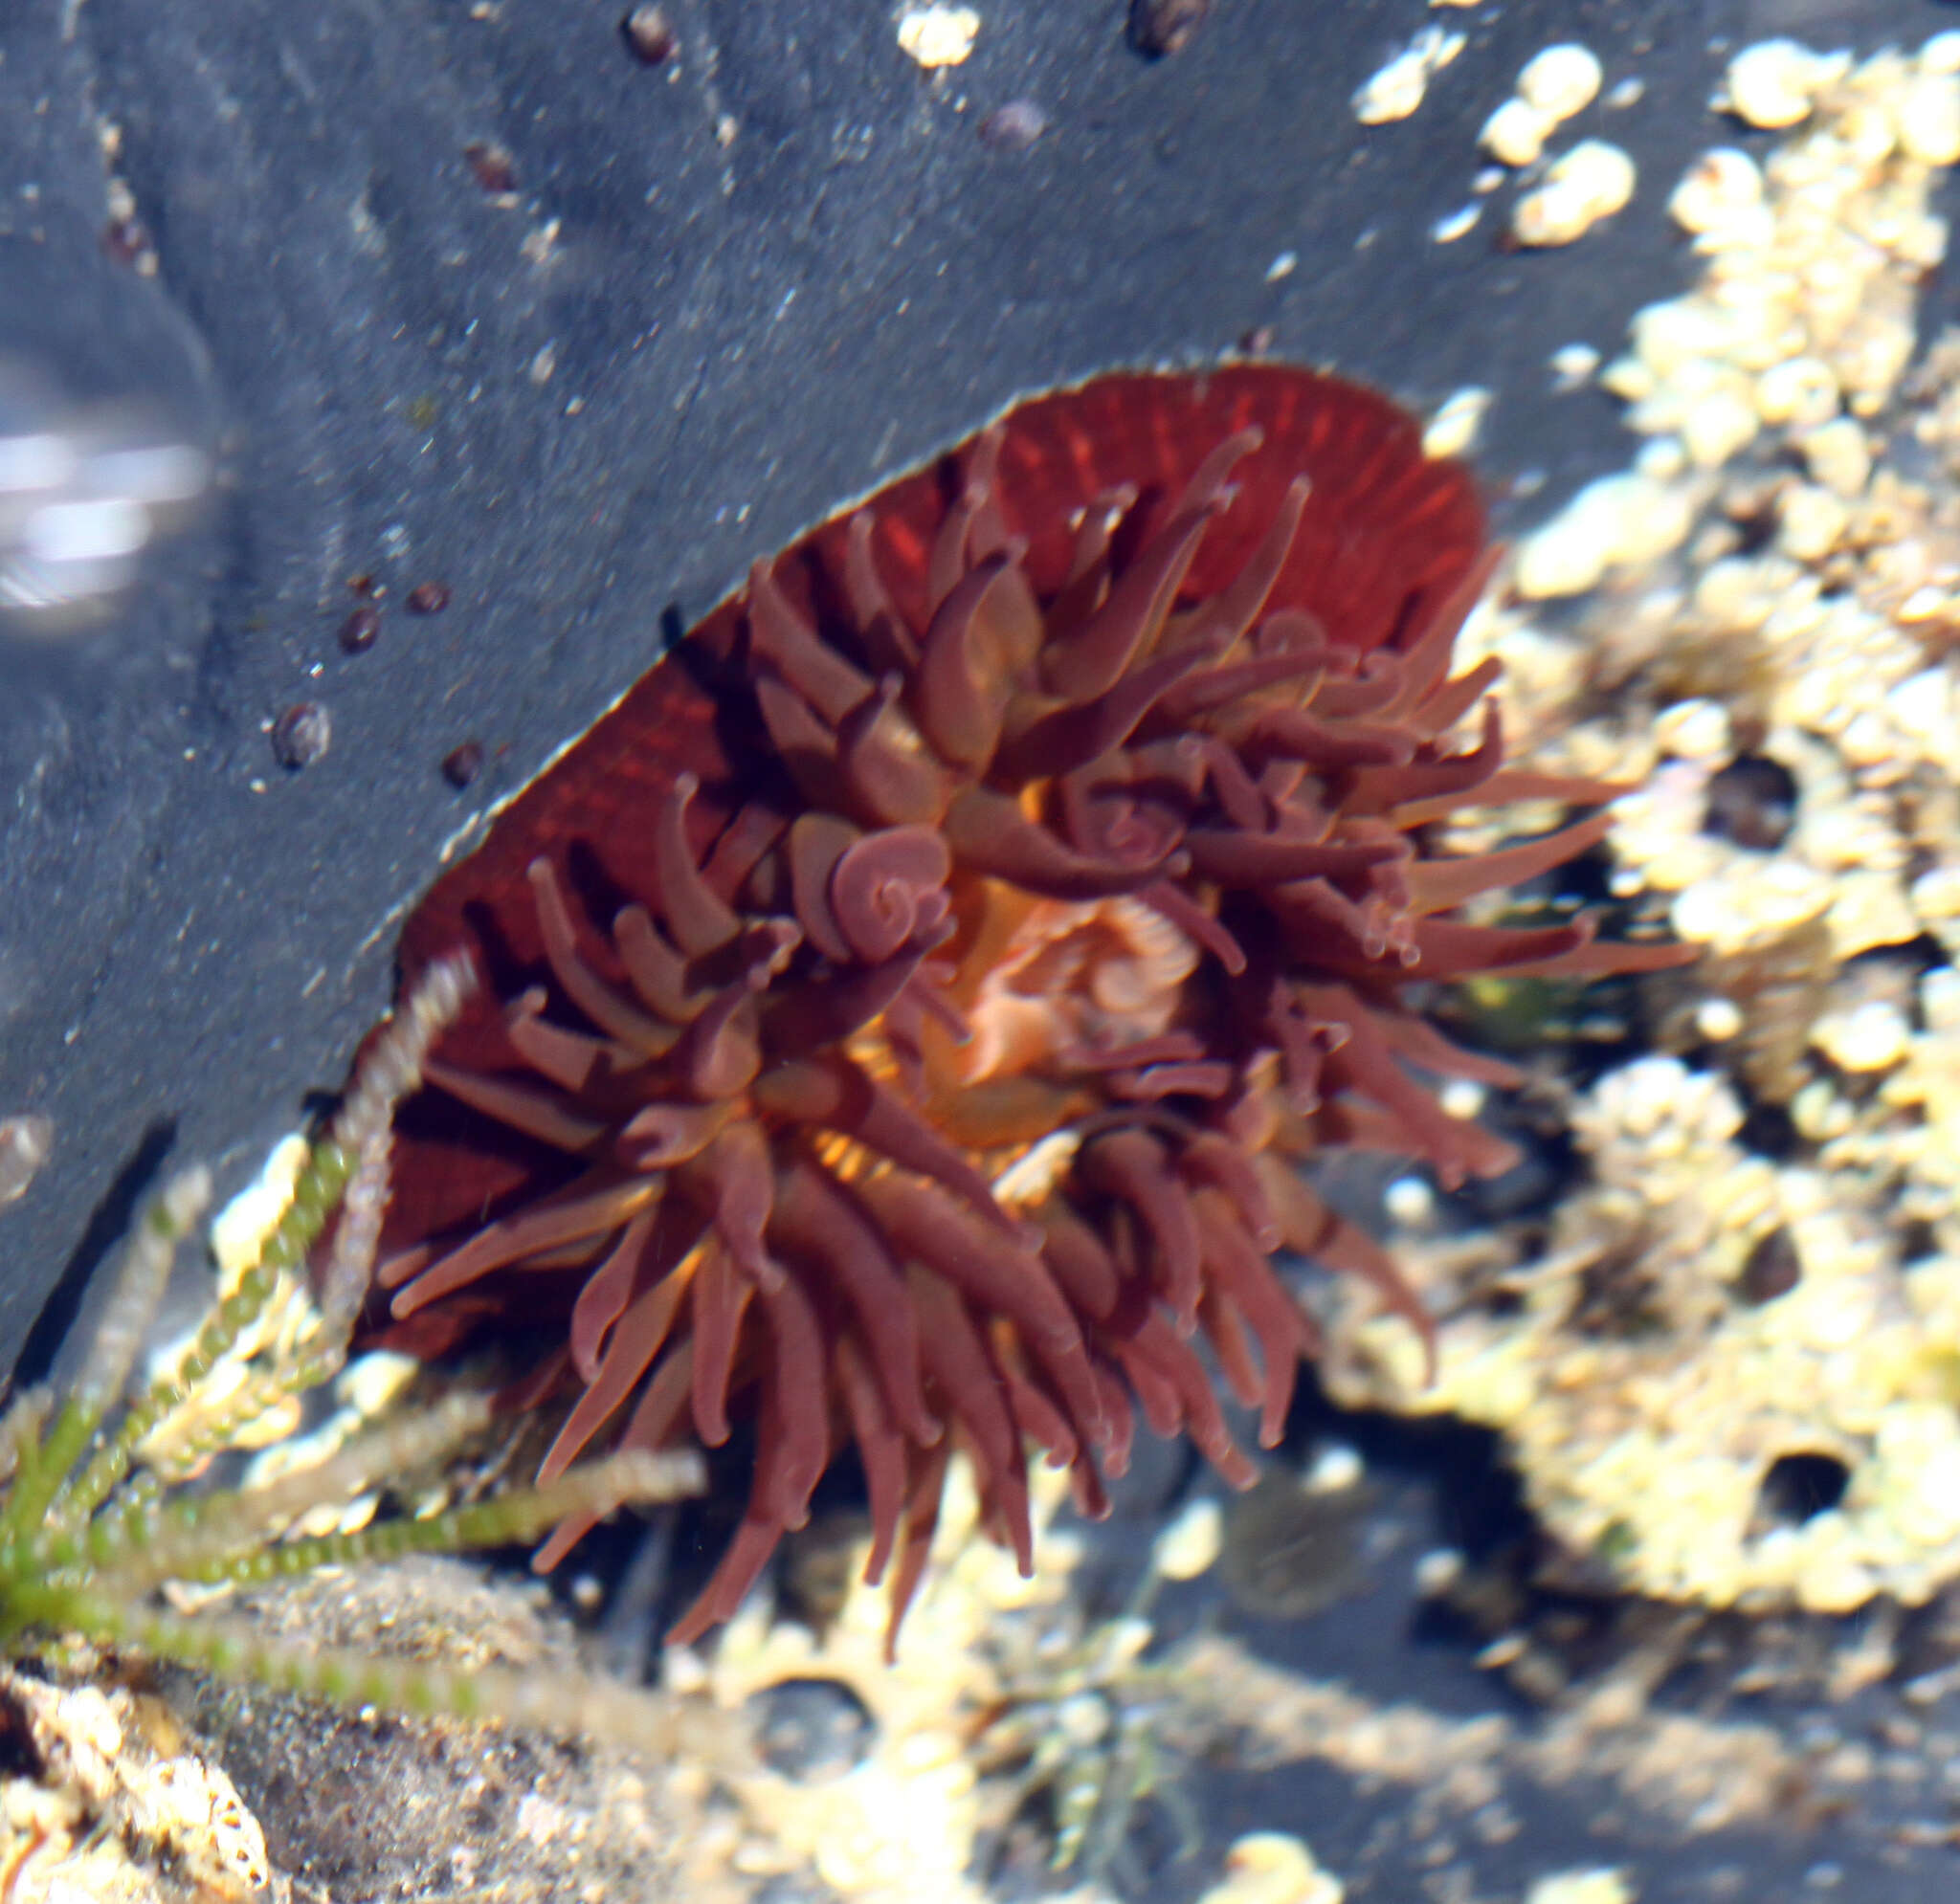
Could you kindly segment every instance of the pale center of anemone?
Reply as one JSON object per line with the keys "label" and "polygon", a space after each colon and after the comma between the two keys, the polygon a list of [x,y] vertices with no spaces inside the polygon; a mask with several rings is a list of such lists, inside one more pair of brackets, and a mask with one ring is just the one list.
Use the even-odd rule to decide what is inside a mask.
{"label": "pale center of anemone", "polygon": [[1160,914],[1134,897],[1120,896],[1087,902],[1039,900],[1031,908],[983,979],[967,1014],[973,1035],[963,1054],[963,1081],[969,1085],[1038,1068],[1059,1054],[1086,1050],[1107,1054],[1162,1035],[1171,1027],[1183,984],[1197,967],[1198,946]]}

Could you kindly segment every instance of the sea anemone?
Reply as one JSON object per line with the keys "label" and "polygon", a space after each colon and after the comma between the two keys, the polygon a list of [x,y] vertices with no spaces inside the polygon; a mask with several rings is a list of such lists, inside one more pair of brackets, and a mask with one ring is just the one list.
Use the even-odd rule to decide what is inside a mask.
{"label": "sea anemone", "polygon": [[[444,1038],[405,1120],[383,1284],[402,1332],[434,1347],[495,1317],[566,1319],[527,1392],[575,1397],[542,1471],[547,1480],[601,1435],[622,1448],[724,1442],[739,1412],[756,1423],[746,1516],[677,1639],[729,1617],[835,1458],[855,1444],[875,1528],[867,1577],[891,1569],[894,1628],[924,1564],[950,1449],[969,1453],[992,1530],[1031,1567],[1026,1451],[1043,1449],[1092,1515],[1127,1459],[1137,1412],[1159,1434],[1186,1433],[1233,1485],[1250,1484],[1199,1343],[1273,1446],[1315,1329],[1273,1261],[1284,1250],[1367,1279],[1427,1338],[1430,1321],[1386,1252],[1315,1198],[1298,1165],[1329,1146],[1367,1146],[1423,1160],[1447,1185],[1506,1166],[1504,1143],[1441,1109],[1417,1073],[1507,1082],[1505,1067],[1451,1046],[1411,1005],[1410,985],[1479,973],[1625,973],[1675,959],[1672,948],[1596,943],[1586,919],[1531,927],[1463,920],[1464,902],[1554,868],[1600,841],[1604,816],[1479,857],[1439,857],[1423,830],[1459,808],[1527,797],[1596,808],[1615,789],[1506,770],[1489,662],[1451,679],[1452,641],[1490,573],[1480,498],[1461,466],[1425,457],[1414,421],[1369,389],[1300,369],[1251,365],[1201,375],[1118,374],[1019,404],[967,443],[818,525],[750,576],[500,818],[482,846],[434,888],[405,932],[404,976],[467,949],[495,994]],[[552,1565],[591,1521],[564,1523],[537,1558]]]}

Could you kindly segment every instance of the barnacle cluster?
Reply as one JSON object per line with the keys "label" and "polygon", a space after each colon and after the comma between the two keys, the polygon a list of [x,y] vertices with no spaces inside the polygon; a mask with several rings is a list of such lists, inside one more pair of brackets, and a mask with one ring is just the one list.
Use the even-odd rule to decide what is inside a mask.
{"label": "barnacle cluster", "polygon": [[[1406,1362],[1391,1376],[1381,1341],[1361,1350],[1370,1371],[1337,1383],[1504,1427],[1536,1506],[1568,1547],[1650,1593],[1720,1605],[1791,1602],[1827,1610],[1856,1606],[1882,1589],[1916,1602],[1960,1569],[1960,1261],[1938,1254],[1905,1267],[1889,1230],[1894,1220],[1866,1174],[1831,1152],[1781,1163],[1743,1147],[1743,1102],[1724,1075],[1655,1054],[1610,1074],[1573,1108],[1591,1181],[1556,1208],[1543,1250],[1519,1263],[1497,1256],[1455,1266],[1463,1307],[1446,1329],[1437,1388],[1424,1391]],[[1824,1503],[1793,1490],[1803,1473],[1841,1476],[1842,1497]]]}
{"label": "barnacle cluster", "polygon": [[273,1871],[261,1827],[224,1770],[181,1736],[159,1702],[120,1684],[96,1684],[82,1672],[67,1684],[8,1663],[0,1664],[0,1695],[39,1767],[40,1777],[11,1776],[0,1783],[0,1892],[13,1904],[172,1904],[184,1893],[162,1872],[187,1879],[200,1899],[237,1901],[265,1895]]}
{"label": "barnacle cluster", "polygon": [[[1510,605],[1473,618],[1462,647],[1504,658],[1506,708],[1535,764],[1641,782],[1618,808],[1615,890],[1666,902],[1675,933],[1706,953],[1691,983],[1653,991],[1659,1050],[1598,1081],[1571,1107],[1590,1178],[1537,1239],[1499,1236],[1404,1250],[1430,1302],[1447,1311],[1437,1386],[1369,1323],[1343,1337],[1335,1385],[1349,1399],[1454,1409],[1507,1430],[1535,1506],[1567,1547],[1641,1590],[1711,1603],[1847,1608],[1882,1592],[1918,1603],[1960,1571],[1960,1431],[1952,1348],[1960,1319],[1960,1136],[1952,1087],[1960,947],[1960,418],[1951,394],[1960,350],[1945,340],[1913,365],[1919,284],[1948,246],[1932,188],[1960,152],[1960,35],[1857,61],[1772,42],[1737,55],[1720,102],[1748,124],[1785,129],[1765,157],[1718,146],[1690,165],[1669,205],[1704,263],[1692,290],[1637,313],[1627,351],[1601,373],[1645,441],[1635,469],[1595,485],[1519,548]],[[1570,612],[1528,606],[1572,595]]]}

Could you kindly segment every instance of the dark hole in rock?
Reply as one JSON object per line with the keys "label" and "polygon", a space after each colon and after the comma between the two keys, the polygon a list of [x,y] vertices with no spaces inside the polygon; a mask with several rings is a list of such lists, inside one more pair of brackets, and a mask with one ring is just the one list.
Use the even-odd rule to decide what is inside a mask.
{"label": "dark hole in rock", "polygon": [[1740,755],[1709,779],[1705,796],[1704,831],[1753,851],[1773,852],[1782,846],[1793,823],[1799,789],[1792,772],[1779,762],[1764,755]]}
{"label": "dark hole in rock", "polygon": [[1765,1528],[1800,1526],[1816,1515],[1834,1509],[1842,1501],[1849,1480],[1849,1470],[1838,1457],[1821,1452],[1803,1452],[1784,1455],[1773,1463],[1765,1477],[1759,1494],[1755,1522]]}
{"label": "dark hole in rock", "polygon": [[853,1769],[869,1751],[877,1721],[856,1694],[840,1681],[819,1678],[784,1680],[755,1694],[749,1702],[755,1714],[757,1749],[767,1764],[784,1777],[798,1781],[839,1777]]}
{"label": "dark hole in rock", "polygon": [[1746,1302],[1760,1306],[1794,1290],[1801,1278],[1802,1265],[1788,1229],[1780,1227],[1761,1238],[1749,1251],[1739,1277],[1738,1292]]}
{"label": "dark hole in rock", "polygon": [[1785,1162],[1796,1156],[1802,1147],[1802,1140],[1789,1112],[1780,1104],[1758,1103],[1749,1105],[1737,1140],[1744,1149],[1775,1162]]}

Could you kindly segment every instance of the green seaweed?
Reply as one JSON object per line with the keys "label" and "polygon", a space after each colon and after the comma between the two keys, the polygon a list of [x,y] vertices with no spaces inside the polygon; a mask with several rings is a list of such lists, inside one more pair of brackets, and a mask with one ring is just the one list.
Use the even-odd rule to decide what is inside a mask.
{"label": "green seaweed", "polygon": [[[234,1618],[175,1612],[161,1591],[168,1582],[247,1585],[330,1566],[420,1553],[451,1553],[527,1541],[568,1516],[609,1513],[627,1502],[669,1499],[701,1486],[700,1457],[631,1451],[590,1462],[547,1483],[415,1517],[399,1515],[346,1532],[294,1534],[301,1522],[400,1476],[434,1472],[483,1434],[492,1413],[486,1395],[464,1393],[387,1418],[324,1460],[258,1487],[202,1485],[145,1457],[149,1437],[192,1410],[194,1433],[177,1438],[176,1456],[222,1451],[270,1410],[329,1381],[342,1369],[368,1286],[388,1197],[393,1109],[419,1082],[424,1055],[468,997],[470,969],[460,962],[434,967],[365,1055],[331,1124],[313,1140],[285,1211],[235,1285],[215,1301],[187,1351],[164,1373],[132,1388],[130,1379],[180,1249],[199,1233],[212,1184],[202,1169],[175,1178],[138,1224],[78,1375],[60,1395],[37,1386],[16,1394],[0,1423],[0,1644],[10,1654],[60,1654],[84,1645],[133,1649],[279,1689],[413,1714],[492,1717],[643,1741],[662,1725],[653,1702],[627,1690],[544,1672],[447,1672],[414,1663],[269,1641]],[[264,1316],[288,1277],[301,1269],[326,1240],[326,1263],[310,1329],[214,1406],[198,1407],[201,1386]]]}

